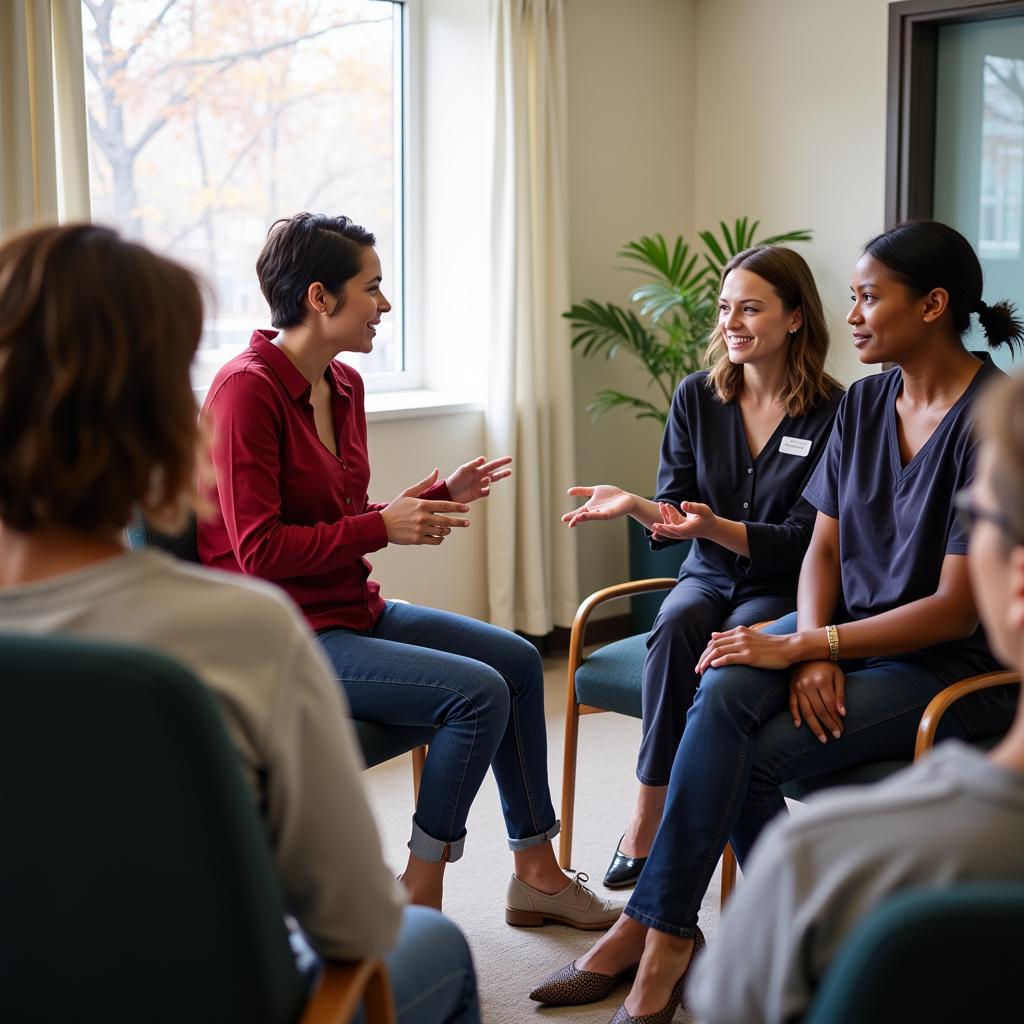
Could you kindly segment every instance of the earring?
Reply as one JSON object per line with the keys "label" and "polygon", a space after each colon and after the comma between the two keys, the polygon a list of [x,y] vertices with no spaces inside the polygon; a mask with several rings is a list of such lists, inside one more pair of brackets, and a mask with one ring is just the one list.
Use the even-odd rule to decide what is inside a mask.
{"label": "earring", "polygon": [[798,331],[799,328],[791,328],[788,333],[791,335],[795,335]]}

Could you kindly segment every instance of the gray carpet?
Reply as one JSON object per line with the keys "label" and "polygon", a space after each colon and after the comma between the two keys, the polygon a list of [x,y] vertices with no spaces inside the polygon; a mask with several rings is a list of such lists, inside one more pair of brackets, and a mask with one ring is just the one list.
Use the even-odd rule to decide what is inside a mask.
{"label": "gray carpet", "polygon": [[[465,857],[448,869],[444,910],[466,933],[477,968],[485,1024],[515,1024],[519,1022],[578,1022],[582,1024],[607,1024],[627,990],[620,989],[603,1002],[576,1008],[542,1008],[527,999],[528,991],[551,970],[584,954],[596,936],[561,926],[516,930],[503,922],[504,892],[512,869],[494,779],[489,775],[470,813]],[[636,783],[634,773],[640,722],[609,713],[581,718],[573,866],[588,873],[601,893],[600,881],[633,804]],[[367,771],[366,779],[383,838],[386,857],[397,875],[405,863],[413,803],[410,759],[406,756]],[[546,702],[550,781],[556,813],[560,810],[566,662],[564,658],[546,658]],[[719,880],[717,872],[701,909],[701,928],[711,942],[718,929]],[[680,1009],[675,1020],[694,1023],[695,1017]]]}

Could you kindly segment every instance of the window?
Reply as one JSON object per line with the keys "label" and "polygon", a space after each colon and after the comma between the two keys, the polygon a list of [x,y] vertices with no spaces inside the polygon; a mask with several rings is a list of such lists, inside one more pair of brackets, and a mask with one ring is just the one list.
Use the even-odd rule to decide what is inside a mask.
{"label": "window", "polygon": [[207,385],[219,366],[245,346],[254,327],[269,326],[269,314],[256,280],[254,262],[272,221],[299,211],[345,213],[375,233],[394,312],[383,320],[372,355],[347,355],[366,377],[368,390],[409,386],[402,324],[403,210],[403,3],[399,0],[82,0],[93,216],[198,269],[215,288],[216,303],[206,327],[194,374],[196,388]]}

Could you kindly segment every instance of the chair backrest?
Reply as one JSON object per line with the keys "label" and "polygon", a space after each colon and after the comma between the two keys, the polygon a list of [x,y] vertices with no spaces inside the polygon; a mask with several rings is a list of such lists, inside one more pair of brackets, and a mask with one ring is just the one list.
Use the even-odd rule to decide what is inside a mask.
{"label": "chair backrest", "polygon": [[897,894],[865,918],[847,938],[825,976],[803,1024],[861,1024],[865,1021],[935,1021],[1016,1020],[1020,1011],[1019,969],[1021,951],[1024,947],[1024,883],[962,883],[943,890],[915,890]]}
{"label": "chair backrest", "polygon": [[186,561],[199,564],[200,560],[197,545],[196,518],[190,513],[187,523],[179,534],[168,534],[154,529],[142,515],[137,515],[126,531],[129,547],[133,550],[140,550],[149,547],[158,548]]}
{"label": "chair backrest", "polygon": [[306,989],[290,952],[279,885],[258,813],[211,695],[186,669],[171,660],[148,650],[69,639],[0,636],[0,811],[4,835],[0,848],[0,1018],[14,1022],[76,1020],[171,1022],[243,1021],[276,1024],[299,1019]]}

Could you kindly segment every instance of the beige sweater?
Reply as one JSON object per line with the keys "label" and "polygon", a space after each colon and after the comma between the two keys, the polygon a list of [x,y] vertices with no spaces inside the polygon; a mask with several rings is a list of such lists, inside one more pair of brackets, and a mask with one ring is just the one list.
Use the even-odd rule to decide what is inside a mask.
{"label": "beige sweater", "polygon": [[124,553],[84,569],[27,585],[0,589],[0,631],[39,635],[60,633],[85,638],[133,643],[157,649],[184,664],[213,691],[264,818],[288,906],[319,953],[328,958],[358,958],[381,954],[391,948],[400,926],[402,891],[383,861],[378,833],[361,785],[362,760],[343,696],[326,661],[296,608],[280,590],[258,580],[187,565],[155,551]]}

